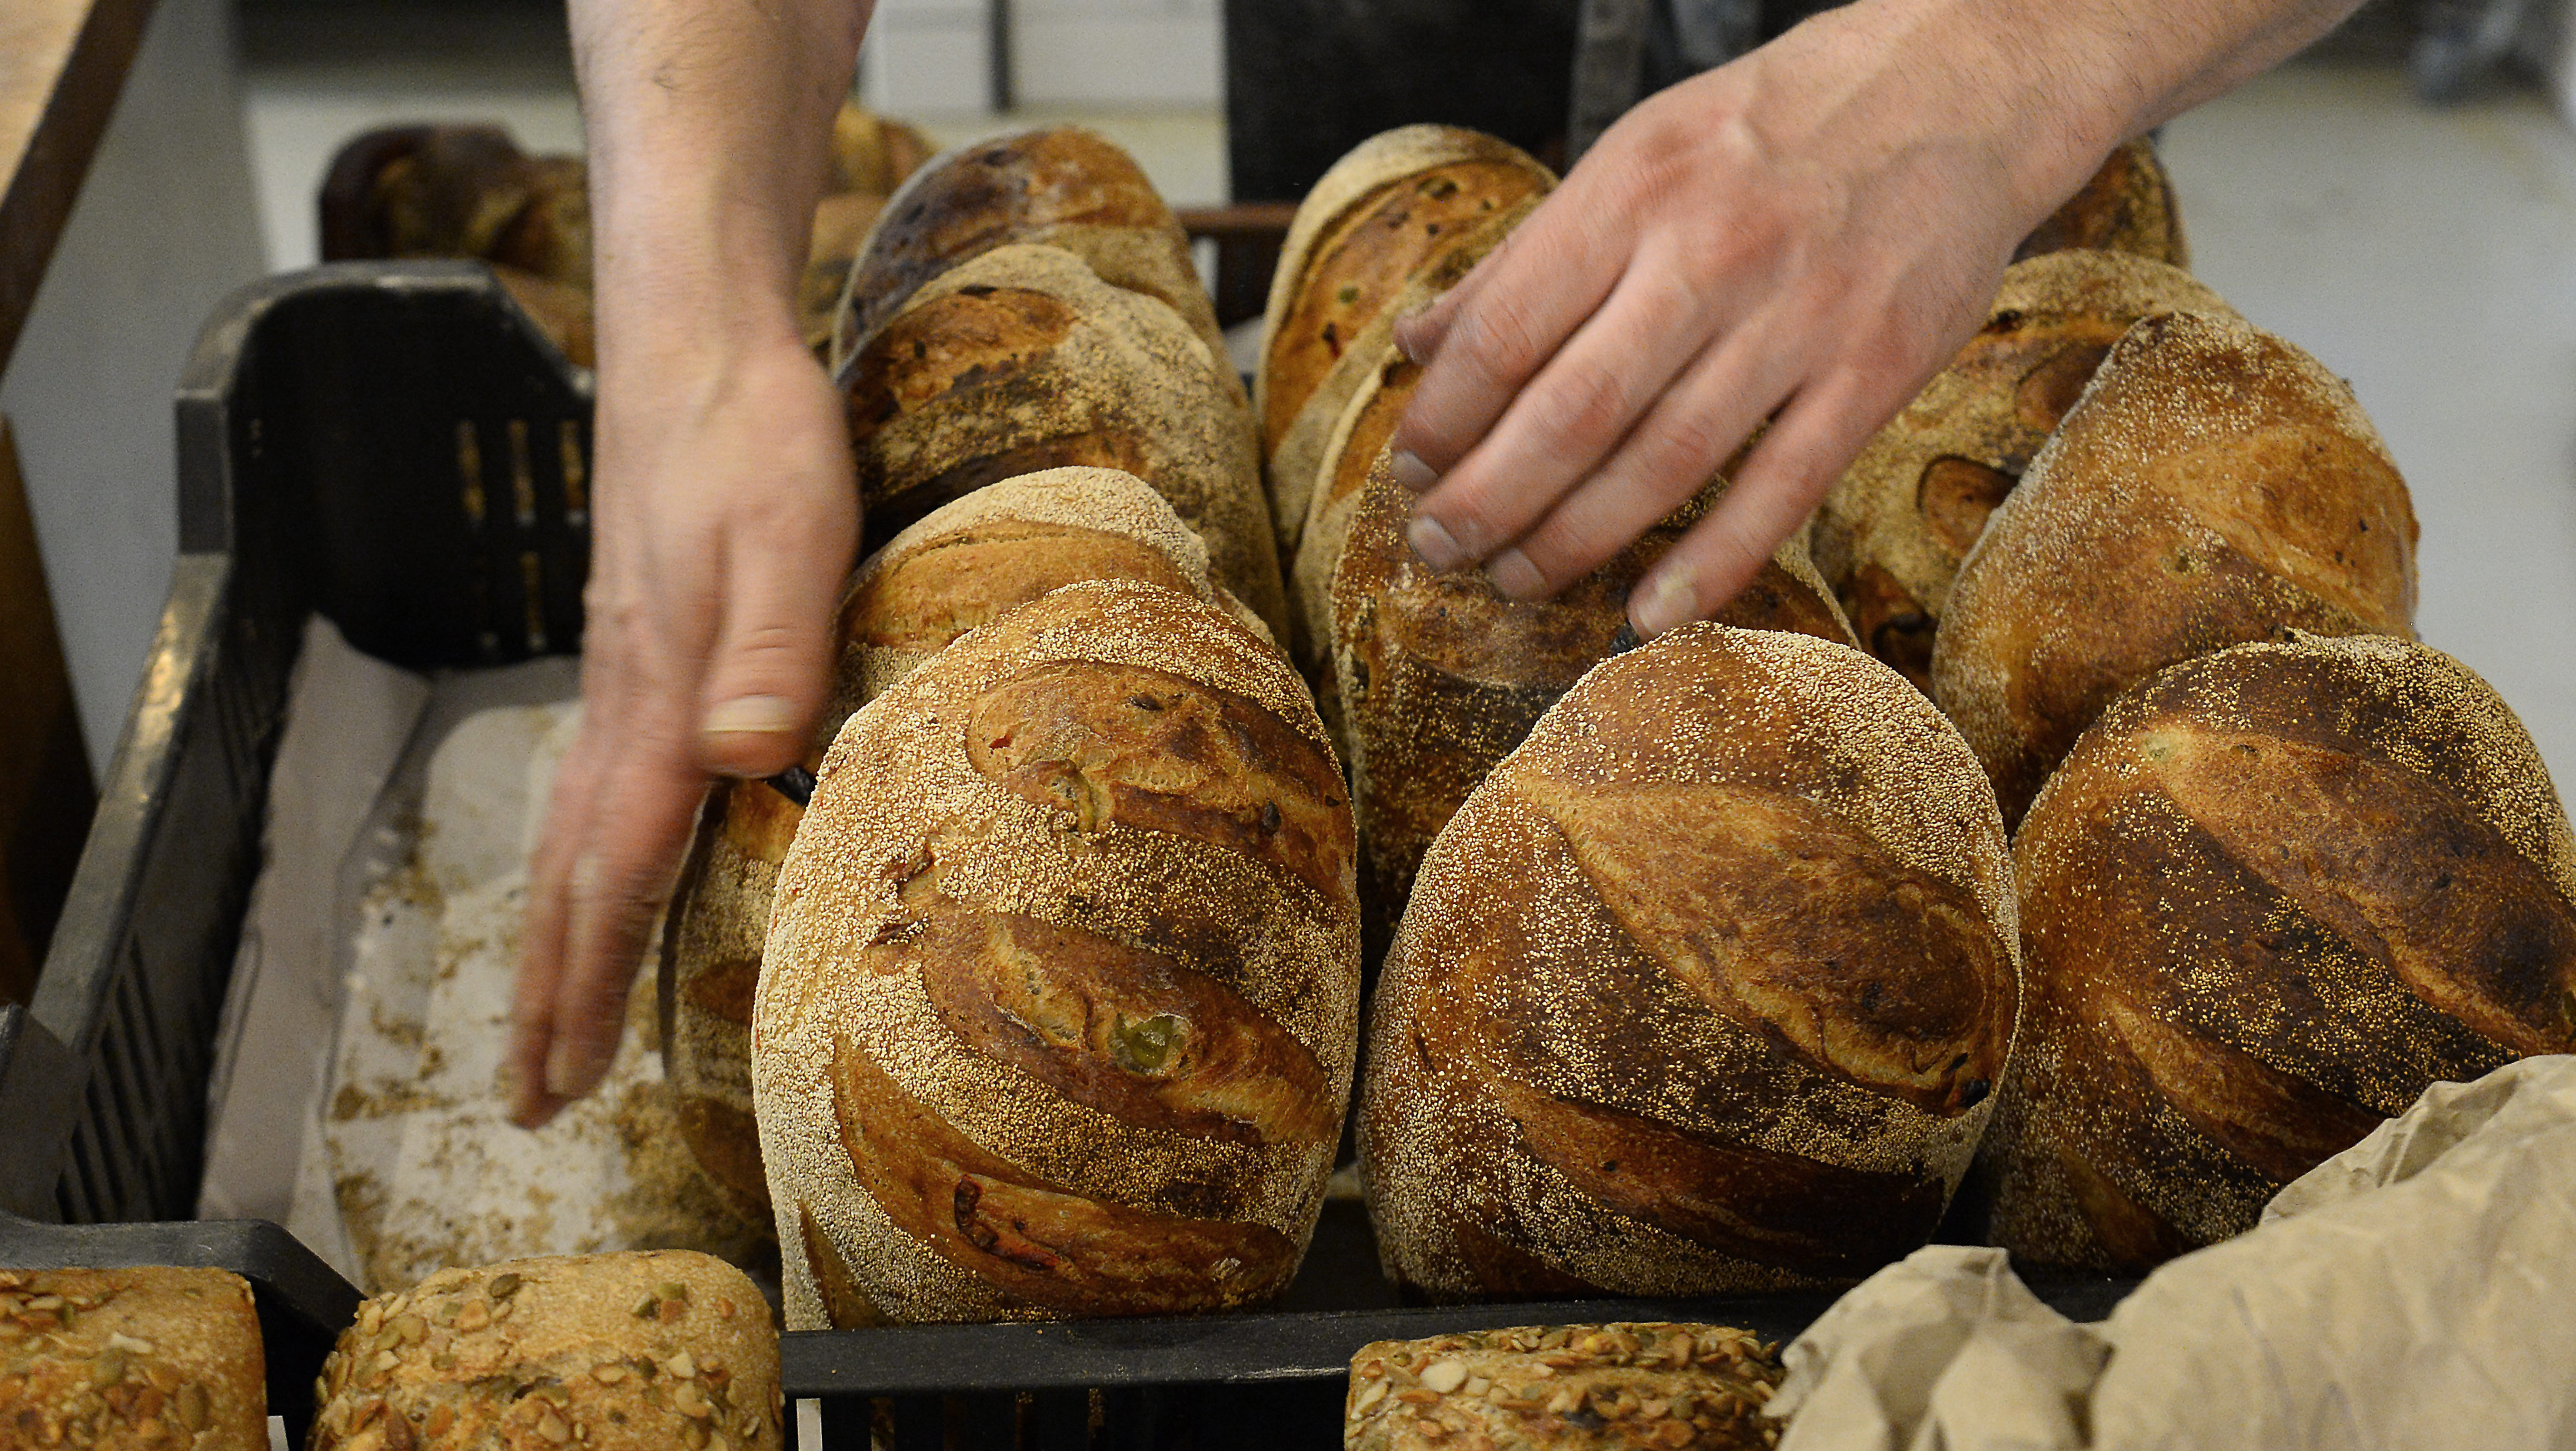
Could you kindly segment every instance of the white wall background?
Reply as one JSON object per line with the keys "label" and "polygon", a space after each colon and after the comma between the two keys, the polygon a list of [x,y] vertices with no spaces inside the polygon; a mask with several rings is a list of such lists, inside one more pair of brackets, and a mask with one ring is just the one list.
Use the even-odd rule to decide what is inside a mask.
{"label": "white wall background", "polygon": [[[1212,108],[1223,98],[1220,0],[1011,0],[1011,79],[1015,101],[1023,107]],[[894,114],[937,118],[985,113],[992,109],[991,0],[879,0],[862,69],[862,90],[871,105]]]}

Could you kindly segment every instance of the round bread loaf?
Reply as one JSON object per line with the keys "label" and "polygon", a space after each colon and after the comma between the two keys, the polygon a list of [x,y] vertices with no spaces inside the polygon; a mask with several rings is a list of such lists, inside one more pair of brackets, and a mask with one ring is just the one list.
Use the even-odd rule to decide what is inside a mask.
{"label": "round bread loaf", "polygon": [[1224,388],[1240,407],[1245,401],[1184,231],[1132,156],[1105,136],[1078,126],[1055,126],[992,138],[949,151],[921,165],[897,187],[861,250],[838,313],[831,359],[836,367],[897,313],[918,289],[951,268],[1008,244],[1048,245],[1073,253],[1109,284],[1158,300],[1173,309],[1205,346]]}
{"label": "round bread loaf", "polygon": [[1063,466],[1115,467],[1145,479],[1204,540],[1217,577],[1264,620],[1276,638],[1288,637],[1283,587],[1248,418],[1202,343],[1166,306],[1104,282],[1076,256],[1051,246],[1012,245],[991,250],[925,284],[840,372],[871,546],[949,501],[1002,478]]}
{"label": "round bread loaf", "polygon": [[[864,563],[846,590],[838,624],[839,656],[831,692],[817,722],[805,765],[814,769],[848,717],[903,675],[962,635],[1065,584],[1100,578],[1132,578],[1216,601],[1252,630],[1260,625],[1209,578],[1205,548],[1155,492],[1129,474],[1069,467],[1005,480],[946,506],[911,527]],[[662,934],[659,992],[665,1065],[683,1136],[711,1177],[764,1226],[772,1217],[750,1096],[751,1008],[769,924],[773,886],[804,810],[763,782],[717,783],[708,798]]]}
{"label": "round bread loaf", "polygon": [[1903,679],[1855,649],[1802,635],[1695,623],[1592,670],[1461,807],[1430,852],[1375,998],[1359,1131],[1371,1212],[1390,1273],[1438,1297],[1716,1293],[1852,1280],[1924,1243],[1967,1167],[2006,1063],[2018,996],[2011,873],[1991,792],[1957,732]]}
{"label": "round bread loaf", "polygon": [[2179,312],[2146,317],[2128,331],[1964,560],[1934,643],[1934,694],[1988,767],[2008,823],[2016,822],[2048,773],[2115,695],[2167,665],[2292,627],[2325,634],[2412,634],[2417,526],[2405,484],[2348,386],[2300,350],[2231,316]]}
{"label": "round bread loaf", "polygon": [[2094,176],[2072,197],[2028,236],[2015,252],[2015,261],[2069,249],[2109,250],[2140,256],[2179,268],[2190,266],[2189,251],[2172,186],[2151,137],[2141,137],[2114,150]]}
{"label": "round bread loaf", "polygon": [[882,116],[854,102],[845,102],[835,114],[831,146],[833,173],[829,190],[885,197],[930,160],[936,150],[920,131],[905,123]]}
{"label": "round bread loaf", "polygon": [[[1330,593],[1334,661],[1362,839],[1361,895],[1371,962],[1378,960],[1404,908],[1421,856],[1459,805],[1563,693],[1629,636],[1624,604],[1635,583],[1722,493],[1722,482],[1713,485],[1595,571],[1544,602],[1515,602],[1498,593],[1479,569],[1433,574],[1411,550],[1402,533],[1415,497],[1395,482],[1382,451],[1354,515]],[[1794,535],[1717,618],[1746,628],[1795,631],[1850,645],[1851,630]]]}
{"label": "round bread loaf", "polygon": [[2102,250],[2053,252],[2009,267],[1983,328],[1903,412],[1878,433],[1828,493],[1816,513],[1811,546],[1818,571],[1834,589],[1865,648],[1929,693],[1933,637],[1961,560],[2124,331],[2142,315],[2179,310],[2227,313],[2227,304],[2185,272],[2145,258]]}
{"label": "round bread loaf", "polygon": [[1272,455],[1315,390],[1358,337],[1380,318],[1412,279],[1455,246],[1458,236],[1554,187],[1554,173],[1509,143],[1475,130],[1429,124],[1402,127],[1373,137],[1342,157],[1309,191],[1292,220],[1274,276],[1264,323],[1264,354],[1255,381],[1264,456]]}
{"label": "round bread loaf", "polygon": [[591,275],[586,167],[579,158],[525,155],[503,129],[487,126],[425,127],[417,142],[388,159],[372,179],[368,207],[386,257],[472,257],[513,267],[553,282],[588,289]]}
{"label": "round bread loaf", "polygon": [[11,1449],[172,1447],[174,1451],[264,1451],[268,1446],[265,1352],[251,1286],[235,1274],[210,1268],[146,1267],[119,1269],[0,1270],[0,1445]]}
{"label": "round bread loaf", "polygon": [[2576,1052],[2576,839],[2544,766],[2516,717],[2469,669],[2435,650],[2389,637],[2292,637],[2240,646],[2174,666],[2119,699],[2081,740],[2029,811],[2014,844],[2028,994],[2024,1026],[1980,1175],[1995,1179],[1992,1239],[2028,1262],[2139,1272],[2169,1256],[2250,1229],[2273,1192],[2411,1105],[2432,1082],[2471,1080],[2521,1055]]}
{"label": "round bread loaf", "polygon": [[1359,983],[1349,803],[1319,721],[1284,658],[1211,605],[1146,583],[1106,581],[1069,585],[962,639],[863,708],[840,733],[782,871],[755,1009],[754,1097],[783,1251],[787,1322],[798,1329],[866,1322],[1184,1313],[1253,1304],[1286,1285],[1312,1232],[1348,1097]]}

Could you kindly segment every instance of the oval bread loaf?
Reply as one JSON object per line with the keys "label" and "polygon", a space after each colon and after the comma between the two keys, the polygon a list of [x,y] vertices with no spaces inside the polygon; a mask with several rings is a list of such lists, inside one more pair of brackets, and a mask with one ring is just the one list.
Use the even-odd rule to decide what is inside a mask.
{"label": "oval bread loaf", "polygon": [[[1334,662],[1362,837],[1362,900],[1373,962],[1394,930],[1423,853],[1457,807],[1570,686],[1614,651],[1627,628],[1624,602],[1638,579],[1720,495],[1722,484],[1713,485],[1598,569],[1545,602],[1516,602],[1500,594],[1479,569],[1433,574],[1413,552],[1402,534],[1415,497],[1396,483],[1381,451],[1354,517],[1331,587]],[[1789,630],[1850,644],[1850,629],[1794,536],[1718,617],[1722,622],[1757,629]]]}
{"label": "oval bread loaf", "polygon": [[959,641],[862,709],[840,733],[782,873],[755,1010],[754,1096],[782,1244],[789,1325],[1197,1312],[1259,1302],[1286,1284],[1312,1231],[1344,1110],[1355,1048],[1358,967],[1349,801],[1311,702],[1279,653],[1206,603],[1144,583],[1105,581],[1067,586]]}
{"label": "oval bread loaf", "polygon": [[1429,854],[1375,999],[1359,1132],[1371,1212],[1390,1273],[1439,1297],[1713,1293],[1851,1280],[1925,1242],[1969,1163],[2007,1057],[2018,995],[2011,873],[1991,792],[1958,734],[1900,677],[1854,649],[1803,635],[1695,623],[1592,670],[1457,812]]}
{"label": "oval bread loaf", "polygon": [[1012,245],[986,252],[923,286],[840,372],[871,541],[880,542],[937,507],[1001,478],[1063,466],[1109,467],[1133,473],[1154,487],[1206,544],[1216,576],[1283,640],[1287,630],[1282,582],[1248,416],[1232,397],[1205,347],[1167,306],[1105,283],[1078,258],[1055,247]]}
{"label": "oval bread loaf", "polygon": [[[846,590],[838,621],[839,660],[806,763],[813,769],[849,715],[953,640],[1063,585],[1089,579],[1132,578],[1218,602],[1251,630],[1259,624],[1210,579],[1205,548],[1150,487],[1113,470],[1067,468],[1004,480],[948,505],[915,524],[864,563]],[[751,1100],[749,1025],[776,875],[804,811],[765,783],[718,783],[709,797],[662,936],[660,994],[665,1063],[683,1135],[706,1171],[765,1226],[771,1217]]]}
{"label": "oval bread loaf", "polygon": [[265,1349],[250,1284],[232,1273],[210,1268],[146,1267],[118,1269],[0,1270],[0,1445],[12,1448],[174,1448],[178,1451],[264,1451],[268,1446]]}
{"label": "oval bread loaf", "polygon": [[2190,266],[2189,250],[2173,188],[2151,137],[2141,137],[2115,149],[2092,178],[2018,246],[2015,261],[2069,249],[2110,250],[2139,256],[2180,268]]}
{"label": "oval bread loaf", "polygon": [[1425,124],[1383,132],[1350,151],[1321,177],[1300,204],[1284,243],[1265,314],[1263,358],[1255,380],[1264,456],[1273,454],[1308,400],[1359,336],[1384,316],[1408,282],[1455,245],[1458,236],[1552,189],[1556,178],[1545,166],[1505,141],[1465,128]]}
{"label": "oval bread loaf", "polygon": [[2029,999],[1986,1160],[1996,1181],[1992,1239],[2028,1262],[2138,1272],[2181,1251],[2250,1229],[2273,1192],[2410,1105],[2434,1081],[2473,1079],[2521,1055],[2576,1051],[2576,840],[2546,770],[2515,716],[2476,675],[2444,654],[2393,637],[2293,638],[2240,646],[2174,666],[2119,699],[2084,736],[2028,813],[2014,845]]}
{"label": "oval bread loaf", "polygon": [[1097,132],[1074,126],[1054,126],[979,141],[935,157],[909,175],[890,198],[853,265],[835,328],[832,359],[836,367],[897,313],[920,287],[951,268],[1008,244],[1048,245],[1072,252],[1107,283],[1169,305],[1205,345],[1231,397],[1244,403],[1209,297],[1199,278],[1186,234],[1130,153]]}
{"label": "oval bread loaf", "polygon": [[2016,822],[2049,771],[2115,695],[2165,666],[2290,626],[2325,634],[2412,634],[2417,526],[2405,485],[2348,386],[2300,350],[2233,317],[2181,312],[2148,317],[2131,327],[1962,563],[1934,646],[1934,693],[1991,772],[2008,823]]}
{"label": "oval bread loaf", "polygon": [[1811,546],[1818,572],[1832,585],[1865,648],[1929,693],[1933,639],[1960,562],[2122,334],[2142,315],[2181,310],[2227,313],[2226,304],[2185,272],[2145,258],[2105,251],[2053,252],[2009,267],[1983,328],[1903,412],[1880,431],[1829,491],[1816,514]]}

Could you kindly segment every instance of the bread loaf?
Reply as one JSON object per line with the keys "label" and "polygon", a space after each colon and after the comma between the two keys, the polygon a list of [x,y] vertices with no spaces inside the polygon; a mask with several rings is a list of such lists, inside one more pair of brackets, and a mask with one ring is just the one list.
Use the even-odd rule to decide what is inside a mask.
{"label": "bread loaf", "polygon": [[1107,581],[1069,585],[959,641],[858,712],[836,740],[780,880],[755,1011],[754,1095],[782,1244],[788,1325],[1177,1313],[1253,1304],[1286,1284],[1313,1229],[1349,1089],[1359,988],[1349,802],[1306,693],[1277,652],[1206,603],[1144,583]]}
{"label": "bread loaf", "polygon": [[[851,581],[837,620],[838,656],[832,690],[818,719],[805,765],[815,768],[847,717],[908,671],[962,635],[1067,583],[1124,577],[1175,589],[1242,611],[1209,577],[1205,548],[1153,491],[1129,474],[1071,467],[1004,480],[933,512],[868,559]],[[750,1012],[769,923],[774,880],[804,811],[765,783],[718,783],[709,796],[662,935],[659,988],[665,1061],[683,1136],[709,1174],[765,1225],[771,1214],[751,1105]]]}
{"label": "bread loaf", "polygon": [[783,1444],[777,1336],[757,1287],[735,1268],[702,1254],[666,1251],[525,1259],[487,1267],[443,1269],[410,1291],[369,1300],[324,1364],[309,1451],[460,1451],[470,1448],[582,1447],[594,1451],[777,1451]]}
{"label": "bread loaf", "polygon": [[2137,138],[2112,152],[2095,176],[2026,238],[2015,253],[2015,261],[2067,249],[2110,250],[2139,256],[2180,268],[2190,267],[2189,252],[2173,189],[2150,137]]}
{"label": "bread loaf", "polygon": [[126,1269],[0,1270],[0,1447],[19,1448],[81,1447],[107,1451],[264,1451],[268,1444],[264,1348],[250,1285],[231,1273],[214,1269],[156,1267]]}
{"label": "bread loaf", "polygon": [[1907,408],[1877,434],[1828,493],[1816,514],[1811,545],[1818,571],[1835,591],[1865,648],[1929,693],[1932,640],[1961,560],[2128,325],[2150,313],[2186,310],[2225,314],[2227,305],[2186,273],[2146,258],[2105,251],[2053,252],[2009,267],[1982,330]]}
{"label": "bread loaf", "polygon": [[587,291],[591,281],[589,216],[585,165],[575,157],[525,155],[502,129],[486,126],[426,127],[418,143],[395,154],[375,174],[367,203],[374,232],[385,241],[385,256],[479,258]]}
{"label": "bread loaf", "polygon": [[2576,1052],[2576,840],[2545,768],[2513,713],[2466,667],[2434,650],[2388,637],[2292,638],[2240,646],[2173,666],[2119,699],[2085,735],[2033,805],[2014,843],[2029,1006],[1984,1166],[1997,1179],[1992,1236],[2025,1262],[2138,1272],[2178,1252],[2250,1229],[2273,1192],[2411,1104],[2434,1081],[2473,1079],[2521,1055]]}
{"label": "bread loaf", "polygon": [[1171,306],[1203,345],[1229,396],[1242,402],[1241,388],[1183,233],[1168,206],[1127,152],[1095,131],[1059,125],[985,140],[945,153],[920,168],[897,190],[859,255],[839,316],[832,359],[845,360],[900,311],[915,292],[940,274],[1002,246],[1018,244],[1047,245],[1073,253],[1108,283]]}
{"label": "bread loaf", "polygon": [[1714,1326],[1651,1322],[1577,1326],[1535,1326],[1371,1343],[1354,1355],[1346,1404],[1345,1447],[1350,1451],[1428,1451],[1434,1447],[1476,1446],[1498,1451],[1639,1451],[1759,1451],[1778,1444],[1782,1423],[1765,1417],[1763,1407],[1784,1376],[1775,1350],[1746,1331]]}
{"label": "bread loaf", "polygon": [[1926,1241],[1974,1151],[2014,1028],[2017,987],[2012,879],[1992,794],[1958,734],[1901,678],[1853,648],[1801,635],[1695,623],[1594,669],[1559,702],[1453,817],[1428,855],[1374,1000],[1359,1136],[1371,1212],[1389,1274],[1438,1297],[1719,1293],[1853,1280]]}
{"label": "bread loaf", "polygon": [[2417,527],[2404,483],[2347,385],[2301,351],[2230,316],[2175,312],[2146,318],[2131,328],[1963,562],[1935,643],[1934,694],[1988,767],[2008,822],[2016,821],[2047,774],[2111,698],[2164,666],[2291,626],[2325,634],[2412,634]]}
{"label": "bread loaf", "polygon": [[1450,126],[1413,125],[1382,133],[1349,152],[1320,178],[1299,206],[1284,243],[1265,315],[1263,362],[1255,381],[1265,457],[1274,452],[1312,393],[1359,336],[1381,319],[1406,285],[1454,247],[1458,238],[1554,186],[1550,170],[1510,144],[1479,132]]}
{"label": "bread loaf", "polygon": [[[1720,495],[1716,483],[1608,562],[1546,602],[1515,602],[1499,594],[1479,570],[1432,574],[1403,539],[1414,496],[1396,484],[1381,453],[1351,523],[1350,536],[1330,585],[1334,661],[1362,839],[1361,893],[1373,962],[1393,932],[1423,853],[1461,802],[1573,683],[1611,654],[1626,628],[1625,601],[1638,579]],[[1852,634],[1794,536],[1717,618],[1746,628],[1791,630],[1849,644]]]}
{"label": "bread loaf", "polygon": [[933,158],[936,149],[920,131],[905,123],[881,116],[854,102],[845,102],[835,115],[831,143],[832,176],[827,191],[884,198]]}
{"label": "bread loaf", "polygon": [[1150,483],[1205,541],[1216,577],[1285,639],[1285,601],[1248,418],[1207,358],[1205,347],[1167,307],[1104,282],[1074,255],[1052,247],[1010,246],[987,252],[923,286],[841,371],[871,544],[881,542],[928,511],[1000,478],[1064,465],[1120,468]]}

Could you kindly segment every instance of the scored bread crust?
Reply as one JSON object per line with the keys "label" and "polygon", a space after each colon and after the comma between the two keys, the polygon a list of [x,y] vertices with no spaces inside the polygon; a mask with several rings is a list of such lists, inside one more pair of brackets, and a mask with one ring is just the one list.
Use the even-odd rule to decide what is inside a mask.
{"label": "scored bread crust", "polygon": [[[1329,598],[1333,666],[1362,839],[1362,897],[1372,961],[1382,951],[1406,902],[1417,863],[1452,812],[1567,688],[1613,652],[1626,626],[1625,601],[1638,580],[1723,493],[1721,478],[1587,576],[1542,602],[1515,602],[1501,595],[1479,569],[1434,574],[1413,552],[1403,535],[1414,497],[1394,481],[1388,452],[1381,448],[1372,465],[1331,580]],[[1802,536],[1791,536],[1716,618],[1750,628],[1790,630],[1851,645],[1851,628],[1807,558]]]}
{"label": "scored bread crust", "polygon": [[2184,310],[2233,315],[2221,298],[2186,273],[2147,258],[2096,250],[2053,252],[2009,266],[1982,329],[1897,417],[1878,432],[1827,494],[1816,513],[1811,547],[1819,571],[1834,589],[1865,648],[1928,692],[1932,640],[1961,560],[2122,333],[2142,315]]}
{"label": "scored bread crust", "polygon": [[812,807],[783,867],[755,1012],[754,1094],[781,1242],[789,1325],[1186,1312],[1252,1304],[1283,1287],[1313,1229],[1348,1093],[1356,1037],[1357,931],[1349,805],[1311,700],[1277,651],[1204,602],[1131,580],[1067,586],[961,640],[854,715],[827,756]]}
{"label": "scored bread crust", "polygon": [[[1212,581],[1204,545],[1141,479],[1113,470],[1068,467],[1004,480],[943,507],[910,527],[863,563],[846,588],[838,618],[836,669],[803,764],[814,770],[850,714],[958,637],[1069,582],[1126,576],[1210,599],[1256,634],[1261,624]],[[712,789],[671,903],[659,957],[659,997],[665,1065],[684,1140],[736,1205],[765,1227],[772,1218],[750,1095],[751,1003],[768,928],[775,878],[804,810],[762,782],[720,782]]]}
{"label": "scored bread crust", "polygon": [[2069,248],[2107,250],[2140,256],[2178,268],[2189,268],[2190,254],[2174,190],[2151,137],[2139,137],[2114,150],[2092,178],[2026,238],[2015,251],[2015,262]]}
{"label": "scored bread crust", "polygon": [[1967,1167],[2009,1053],[2017,991],[2014,895],[2001,822],[1980,769],[1952,727],[1898,676],[1851,647],[1802,635],[1695,623],[1591,670],[1469,798],[1428,853],[1375,997],[1358,1134],[1372,1215],[1389,1274],[1442,1298],[1536,1294],[1702,1294],[1851,1280],[1923,1243]]}
{"label": "scored bread crust", "polygon": [[1111,466],[1144,478],[1205,541],[1215,574],[1283,639],[1287,631],[1284,593],[1249,420],[1205,361],[1205,347],[1167,307],[1105,283],[1078,258],[1053,246],[1008,245],[986,253],[926,283],[840,372],[871,541],[882,540],[940,505],[997,479],[1059,466]]}
{"label": "scored bread crust", "polygon": [[1443,237],[1554,188],[1555,173],[1514,146],[1480,131],[1420,123],[1380,133],[1347,153],[1309,190],[1290,223],[1265,309],[1262,363],[1255,376],[1254,400],[1265,456],[1271,455],[1345,346],[1383,316],[1392,324],[1390,303],[1408,278],[1445,247]]}
{"label": "scored bread crust", "polygon": [[1079,257],[1107,283],[1169,305],[1193,331],[1237,404],[1247,404],[1184,230],[1130,153],[1106,137],[1079,126],[1052,126],[981,140],[936,156],[903,179],[866,235],[836,310],[829,363],[835,370],[898,311],[916,290],[943,272],[1005,244],[1053,245]]}
{"label": "scored bread crust", "polygon": [[2417,526],[2405,484],[2349,387],[2303,351],[2232,316],[2179,312],[2148,316],[2131,327],[1964,559],[1934,644],[1934,695],[1987,765],[2008,822],[2016,822],[2049,772],[2113,697],[2166,665],[2291,627],[2323,634],[2412,634]]}
{"label": "scored bread crust", "polygon": [[1979,1172],[1995,1184],[1991,1239],[2027,1262],[2139,1273],[2171,1255],[2249,1229],[2281,1186],[2409,1106],[2435,1081],[2472,1079],[2520,1055],[2576,1049],[2576,840],[2545,766],[2513,712],[2466,666],[2430,648],[2385,636],[2325,638],[2295,633],[2286,642],[2245,644],[2171,667],[2112,704],[2039,795],[2014,842],[2029,995],[2022,1038]]}

